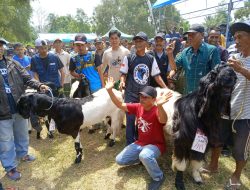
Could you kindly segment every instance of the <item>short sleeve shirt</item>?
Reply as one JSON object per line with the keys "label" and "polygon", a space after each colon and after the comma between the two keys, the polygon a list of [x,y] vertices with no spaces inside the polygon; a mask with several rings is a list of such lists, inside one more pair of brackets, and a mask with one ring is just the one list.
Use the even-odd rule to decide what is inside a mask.
{"label": "short sleeve shirt", "polygon": [[119,71],[121,66],[121,64],[125,56],[129,54],[129,50],[125,48],[122,46],[121,46],[117,49],[119,50],[112,50],[112,48],[107,49],[104,53],[102,59],[103,66],[103,70],[104,72],[106,68],[108,65],[109,70],[108,71],[108,76],[111,77],[116,81],[120,80],[120,77],[121,75]]}
{"label": "short sleeve shirt", "polygon": [[70,71],[74,71],[79,74],[84,74],[88,80],[90,84],[90,90],[92,93],[102,88],[101,80],[99,75],[97,71],[97,67],[101,65],[101,61],[99,56],[95,56],[95,53],[93,52],[88,52],[87,54],[81,55],[77,55],[71,58],[70,63],[69,69]]}
{"label": "short sleeve shirt", "polygon": [[129,112],[127,113],[136,115],[137,120],[138,134],[138,139],[135,143],[141,146],[143,146],[151,144],[157,146],[161,152],[161,153],[165,153],[166,147],[163,128],[165,124],[161,124],[158,119],[158,110],[157,106],[153,106],[149,111],[144,110],[144,108],[138,103],[128,103],[126,104],[128,111]]}

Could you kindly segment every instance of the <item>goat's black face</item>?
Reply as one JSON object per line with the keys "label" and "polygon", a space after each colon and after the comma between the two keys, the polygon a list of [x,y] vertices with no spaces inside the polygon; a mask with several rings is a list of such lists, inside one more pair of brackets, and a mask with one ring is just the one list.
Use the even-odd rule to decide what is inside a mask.
{"label": "goat's black face", "polygon": [[26,118],[26,119],[30,117],[30,112],[32,112],[37,115],[43,117],[48,114],[47,113],[45,109],[49,108],[52,102],[51,98],[45,94],[39,93],[27,93],[23,95],[22,95],[17,102],[17,107],[19,114]]}
{"label": "goat's black face", "polygon": [[235,73],[232,68],[228,67],[230,66],[226,66],[221,68],[216,79],[215,85],[216,84],[218,90],[220,90],[220,95],[226,97],[230,97],[236,83],[237,77]]}
{"label": "goat's black face", "polygon": [[234,72],[232,68],[225,64],[221,64],[216,66],[216,67],[200,80],[199,92],[198,92],[200,97],[202,97],[201,106],[199,112],[199,117],[208,110],[211,102],[213,97],[221,101],[229,101],[232,92],[237,79],[236,73]]}

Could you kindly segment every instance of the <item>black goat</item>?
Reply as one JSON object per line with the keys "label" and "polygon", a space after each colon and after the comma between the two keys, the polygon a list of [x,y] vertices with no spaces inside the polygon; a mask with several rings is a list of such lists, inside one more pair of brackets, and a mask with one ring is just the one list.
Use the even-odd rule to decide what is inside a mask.
{"label": "black goat", "polygon": [[226,65],[218,65],[204,77],[200,81],[198,90],[179,99],[175,103],[175,111],[174,111],[172,131],[174,136],[174,153],[172,159],[172,168],[177,172],[175,180],[175,185],[178,190],[184,190],[185,188],[183,180],[183,171],[185,171],[189,161],[193,169],[192,172],[194,180],[199,184],[202,183],[202,179],[200,175],[199,170],[205,157],[208,145],[204,153],[196,151],[191,148],[198,131],[203,133],[207,138],[207,142],[214,144],[215,139],[213,135],[218,134],[218,123],[222,114],[227,114],[228,116],[230,111],[229,107],[231,95],[237,78],[233,69]]}

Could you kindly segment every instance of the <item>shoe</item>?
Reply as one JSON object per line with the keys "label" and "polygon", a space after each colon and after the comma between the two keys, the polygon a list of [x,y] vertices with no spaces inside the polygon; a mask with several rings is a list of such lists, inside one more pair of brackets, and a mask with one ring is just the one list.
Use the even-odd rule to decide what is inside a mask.
{"label": "shoe", "polygon": [[23,157],[22,160],[22,161],[27,162],[31,162],[37,159],[33,156],[31,155],[27,155]]}
{"label": "shoe", "polygon": [[230,157],[231,155],[231,153],[229,149],[223,149],[221,152],[221,154],[225,157]]}
{"label": "shoe", "polygon": [[15,169],[17,168],[14,168],[12,169],[6,173],[7,177],[10,179],[15,181],[20,179],[21,177],[21,173],[20,172]]}
{"label": "shoe", "polygon": [[149,185],[148,188],[148,190],[159,190],[161,186],[165,180],[165,175],[163,175],[162,179],[158,181],[152,180]]}

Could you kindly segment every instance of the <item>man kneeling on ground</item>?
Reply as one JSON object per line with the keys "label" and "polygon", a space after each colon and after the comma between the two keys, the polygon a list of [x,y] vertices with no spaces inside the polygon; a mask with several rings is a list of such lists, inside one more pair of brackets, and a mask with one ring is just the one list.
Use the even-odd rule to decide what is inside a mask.
{"label": "man kneeling on ground", "polygon": [[140,93],[140,103],[124,103],[119,100],[113,92],[112,89],[114,87],[114,83],[113,78],[109,78],[107,83],[106,88],[114,104],[119,108],[131,114],[135,114],[137,118],[138,134],[138,140],[131,144],[125,147],[123,151],[118,154],[116,158],[116,162],[120,165],[133,165],[141,162],[145,167],[149,174],[152,178],[152,180],[148,187],[149,190],[155,190],[160,188],[165,179],[164,175],[159,167],[156,159],[162,154],[163,154],[166,148],[165,145],[164,133],[163,128],[167,121],[168,117],[162,106],[165,103],[172,97],[172,93],[162,94],[156,100],[157,92],[153,87],[149,86],[145,86]]}

